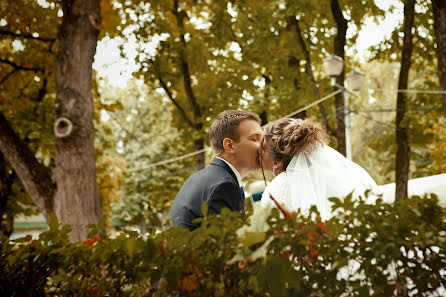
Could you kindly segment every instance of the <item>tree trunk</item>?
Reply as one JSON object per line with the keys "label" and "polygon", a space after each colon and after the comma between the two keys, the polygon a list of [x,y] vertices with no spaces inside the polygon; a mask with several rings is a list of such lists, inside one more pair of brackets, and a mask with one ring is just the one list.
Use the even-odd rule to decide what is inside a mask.
{"label": "tree trunk", "polygon": [[[410,150],[407,137],[407,130],[403,123],[406,106],[406,98],[407,94],[404,92],[398,92],[397,99],[396,126],[396,139],[397,149],[396,156],[395,179],[396,189],[395,198],[396,200],[408,197],[408,192],[407,188],[409,173],[409,152]],[[411,63],[411,58],[413,46],[412,39],[412,30],[414,21],[415,7],[415,0],[406,0],[404,8],[404,35],[402,51],[400,75],[399,76],[398,89],[407,89],[408,85],[409,70]]]}
{"label": "tree trunk", "polygon": [[77,241],[85,239],[89,231],[84,226],[91,223],[97,224],[101,215],[100,201],[96,181],[94,148],[93,105],[91,91],[92,67],[101,22],[100,15],[99,0],[63,0],[63,17],[58,36],[59,46],[56,71],[56,79],[57,93],[55,113],[55,136],[56,152],[54,176],[57,186],[55,198],[55,211],[60,221],[65,224],[70,224],[72,228],[70,235],[71,241]]}
{"label": "tree trunk", "polygon": [[37,161],[33,153],[29,149],[26,144],[13,130],[2,113],[0,113],[0,150],[8,160],[22,182],[26,190],[39,210],[48,222],[50,213],[53,211],[53,199],[56,187],[45,167]]}
{"label": "tree trunk", "polygon": [[[205,152],[203,152],[196,155],[196,164],[197,170],[200,170],[204,168],[205,166]],[[199,138],[194,141],[196,151],[204,149],[204,140],[203,138]]]}
{"label": "tree trunk", "polygon": [[[444,91],[446,92],[446,0],[432,0],[432,7],[434,23],[434,28],[437,48],[436,49],[438,64],[438,75],[440,83],[440,90]],[[441,98],[443,105],[443,110],[446,111],[446,94],[442,94]]]}
{"label": "tree trunk", "polygon": [[[342,13],[338,0],[331,0],[330,4],[332,13],[337,26],[337,33],[334,40],[334,54],[340,57],[345,60],[345,52],[344,48],[346,43],[346,35],[348,24]],[[345,120],[346,110],[344,104],[344,92],[341,92],[335,95],[335,103],[337,123],[337,128],[336,132],[337,144],[338,151],[343,155],[346,156],[346,150],[345,127],[346,129]],[[344,86],[345,66],[341,73],[336,79],[336,83],[341,86]],[[335,87],[335,91],[338,89]]]}
{"label": "tree trunk", "polygon": [[8,237],[12,234],[13,230],[14,216],[15,212],[11,210],[10,203],[10,199],[15,199],[12,195],[12,186],[16,175],[15,171],[10,172],[10,168],[7,163],[2,154],[0,154],[0,232]]}
{"label": "tree trunk", "polygon": [[268,111],[264,110],[259,114],[259,116],[261,120],[261,125],[263,126],[269,123],[268,122],[267,112]]}
{"label": "tree trunk", "polygon": [[141,235],[145,235],[146,231],[146,224],[144,215],[141,214],[140,221],[140,233]]}

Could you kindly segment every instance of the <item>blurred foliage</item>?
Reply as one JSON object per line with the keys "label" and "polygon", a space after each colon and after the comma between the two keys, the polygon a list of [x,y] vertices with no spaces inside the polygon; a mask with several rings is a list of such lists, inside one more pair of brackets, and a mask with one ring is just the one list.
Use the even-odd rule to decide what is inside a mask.
{"label": "blurred foliage", "polygon": [[136,232],[120,233],[112,239],[104,234],[100,239],[95,233],[103,227],[103,222],[96,226],[92,225],[91,238],[83,242],[69,243],[68,238],[69,227],[63,227],[52,217],[49,231],[42,233],[36,240],[26,237],[11,242],[7,239],[1,240],[0,261],[0,292],[1,296],[24,295],[52,296],[56,295],[109,296],[166,296],[170,294],[186,296],[399,296],[440,295],[445,292],[446,282],[444,271],[446,264],[446,209],[439,207],[437,196],[428,194],[423,197],[414,196],[388,205],[378,199],[374,205],[365,203],[363,198],[353,200],[349,195],[345,199],[331,198],[336,215],[328,221],[321,222],[315,207],[308,216],[294,215],[288,219],[283,218],[277,209],[259,212],[248,218],[241,218],[239,213],[223,210],[221,215],[201,218],[201,227],[193,231],[180,227],[172,227],[164,231],[140,236]]}
{"label": "blurred foliage", "polygon": [[[364,167],[372,176],[378,184],[392,183],[394,179],[396,146],[395,139],[396,91],[397,86],[394,82],[398,79],[399,65],[395,63],[390,64],[386,62],[374,61],[362,65],[367,74],[367,81],[358,96],[350,95],[352,147],[353,160]],[[438,174],[445,172],[444,161],[444,143],[446,143],[446,136],[444,132],[444,113],[441,109],[441,103],[439,94],[429,94],[421,93],[426,90],[434,90],[438,85],[438,79],[433,68],[427,65],[422,69],[410,72],[409,89],[418,90],[420,93],[409,93],[407,97],[407,108],[404,122],[408,133],[408,139],[411,150],[410,159],[411,159],[410,178],[414,178]]]}
{"label": "blurred foliage", "polygon": [[[19,1],[2,2],[0,6],[0,17],[2,24],[0,28],[0,110],[14,130],[35,154],[36,158],[47,167],[51,166],[55,150],[52,131],[53,115],[53,108],[55,97],[55,83],[56,37],[59,20],[57,12],[60,7],[58,1],[46,1],[45,5],[40,5],[35,1],[17,0]],[[7,160],[1,155],[0,160],[0,231],[10,236],[15,218],[19,215],[29,215],[36,214],[37,210],[18,177]]]}
{"label": "blurred foliage", "polygon": [[[104,106],[119,106],[119,108],[102,110],[102,120],[99,125],[102,137],[98,144],[109,143],[114,145],[104,148],[104,155],[115,164],[104,168],[104,182],[116,181],[111,189],[118,199],[114,200],[113,218],[132,226],[153,228],[161,225],[162,213],[170,208],[170,204],[186,177],[190,175],[196,168],[193,162],[193,158],[155,167],[150,165],[185,153],[185,148],[178,148],[178,145],[185,144],[188,140],[181,137],[176,128],[172,127],[172,122],[175,115],[171,110],[171,106],[158,94],[151,92],[150,88],[137,80],[131,80],[126,88],[113,87],[107,84],[98,88],[100,104]],[[115,168],[115,172],[110,172]]]}

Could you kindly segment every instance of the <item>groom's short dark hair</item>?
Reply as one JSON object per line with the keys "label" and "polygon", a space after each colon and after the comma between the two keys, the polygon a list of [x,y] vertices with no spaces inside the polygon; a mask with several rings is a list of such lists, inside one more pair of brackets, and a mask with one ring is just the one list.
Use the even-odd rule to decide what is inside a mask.
{"label": "groom's short dark hair", "polygon": [[211,126],[209,134],[210,138],[210,142],[213,149],[216,154],[220,154],[224,151],[223,144],[223,140],[226,138],[231,138],[237,142],[241,139],[237,129],[240,123],[245,120],[254,120],[260,124],[261,120],[257,114],[251,112],[239,110],[227,110],[222,112],[221,112],[213,122]]}

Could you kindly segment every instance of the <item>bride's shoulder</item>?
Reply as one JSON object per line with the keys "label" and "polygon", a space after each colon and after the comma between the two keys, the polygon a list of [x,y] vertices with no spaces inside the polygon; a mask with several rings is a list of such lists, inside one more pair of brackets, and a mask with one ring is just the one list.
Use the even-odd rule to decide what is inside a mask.
{"label": "bride's shoulder", "polygon": [[265,206],[270,200],[269,194],[270,194],[278,200],[282,200],[285,196],[288,196],[289,188],[288,190],[287,176],[287,172],[283,172],[278,175],[268,184],[263,193],[262,198],[262,206]]}
{"label": "bride's shoulder", "polygon": [[281,185],[287,181],[287,173],[288,172],[284,171],[279,174],[272,180],[268,186],[271,185]]}

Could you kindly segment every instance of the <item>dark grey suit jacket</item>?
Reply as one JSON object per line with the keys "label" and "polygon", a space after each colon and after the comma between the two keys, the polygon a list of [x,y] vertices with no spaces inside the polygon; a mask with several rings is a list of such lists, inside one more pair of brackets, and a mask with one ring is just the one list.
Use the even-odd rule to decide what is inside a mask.
{"label": "dark grey suit jacket", "polygon": [[245,199],[243,189],[239,187],[236,176],[229,166],[223,161],[215,157],[209,166],[195,173],[188,178],[176,196],[169,213],[169,218],[173,219],[172,225],[187,227],[192,230],[199,226],[191,222],[194,219],[203,216],[201,212],[201,205],[204,200],[208,205],[208,214],[219,214],[222,208],[224,207],[244,213],[244,209]]}

